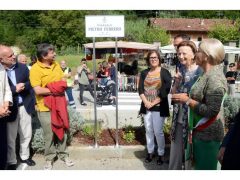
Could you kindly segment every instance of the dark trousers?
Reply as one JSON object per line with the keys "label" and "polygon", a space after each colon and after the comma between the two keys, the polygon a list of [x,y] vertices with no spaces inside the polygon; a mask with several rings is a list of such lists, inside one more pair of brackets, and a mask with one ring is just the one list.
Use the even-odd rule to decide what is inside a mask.
{"label": "dark trousers", "polygon": [[79,83],[80,95],[80,103],[83,103],[83,96],[84,88],[86,87],[89,91],[92,97],[94,98],[94,94],[90,84],[88,85],[84,85]]}
{"label": "dark trousers", "polygon": [[7,122],[4,120],[0,118],[0,170],[4,170],[6,166],[7,160]]}

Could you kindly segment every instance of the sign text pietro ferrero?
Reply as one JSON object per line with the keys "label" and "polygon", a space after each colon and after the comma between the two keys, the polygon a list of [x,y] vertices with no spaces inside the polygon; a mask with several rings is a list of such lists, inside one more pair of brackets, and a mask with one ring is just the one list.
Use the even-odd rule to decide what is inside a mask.
{"label": "sign text pietro ferrero", "polygon": [[86,37],[124,37],[124,16],[85,16],[85,27]]}

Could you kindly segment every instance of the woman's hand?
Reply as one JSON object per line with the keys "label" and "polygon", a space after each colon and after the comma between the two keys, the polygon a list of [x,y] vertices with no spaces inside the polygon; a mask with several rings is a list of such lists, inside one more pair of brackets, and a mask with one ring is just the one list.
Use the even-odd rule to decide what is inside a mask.
{"label": "woman's hand", "polygon": [[176,94],[172,94],[172,101],[179,103],[186,103],[189,99],[189,97],[187,93],[178,93]]}
{"label": "woman's hand", "polygon": [[152,103],[148,101],[144,102],[144,104],[147,109],[151,109],[149,108],[153,107],[153,103]]}
{"label": "woman's hand", "polygon": [[174,76],[174,78],[175,82],[179,82],[182,78],[182,74],[180,73],[179,68],[177,68],[176,73]]}

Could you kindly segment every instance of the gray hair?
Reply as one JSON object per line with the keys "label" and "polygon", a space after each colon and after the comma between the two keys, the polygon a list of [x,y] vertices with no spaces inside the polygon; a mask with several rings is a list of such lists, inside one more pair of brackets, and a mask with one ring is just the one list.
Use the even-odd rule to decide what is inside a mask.
{"label": "gray hair", "polygon": [[209,57],[208,62],[208,63],[212,65],[216,65],[221,64],[225,56],[225,53],[223,44],[217,39],[212,38],[210,39],[206,39],[202,41],[199,45],[199,49],[200,49]]}

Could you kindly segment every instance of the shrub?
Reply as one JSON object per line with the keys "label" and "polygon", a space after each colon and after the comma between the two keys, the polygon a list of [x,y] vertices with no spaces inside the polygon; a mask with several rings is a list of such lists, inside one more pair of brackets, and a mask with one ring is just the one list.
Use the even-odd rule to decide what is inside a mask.
{"label": "shrub", "polygon": [[131,125],[127,125],[129,126],[125,126],[123,133],[123,138],[127,143],[131,143],[136,139],[135,135],[135,131],[133,129],[135,128]]}
{"label": "shrub", "polygon": [[[85,136],[89,136],[87,137],[94,138],[95,136],[94,132],[95,130],[95,125],[93,124],[87,124],[85,125],[84,125],[82,129],[82,134]],[[102,131],[101,126],[98,122],[97,124],[97,137],[99,137]]]}
{"label": "shrub", "polygon": [[123,139],[128,143],[132,143],[135,139],[136,138],[135,135],[135,131],[134,130],[130,130],[128,131],[124,131],[123,135]]}
{"label": "shrub", "polygon": [[236,98],[230,97],[232,96],[227,96],[224,101],[223,104],[223,112],[225,123],[225,127],[228,128],[229,128],[229,127],[233,121],[234,118],[240,109],[240,100]]}
{"label": "shrub", "polygon": [[[38,153],[42,153],[44,150],[45,143],[44,141],[43,134],[43,130],[38,119],[36,114],[34,114],[32,120],[32,125],[33,133],[31,146],[34,152]],[[68,105],[68,110],[69,118],[70,128],[67,134],[68,134],[68,137],[67,144],[70,144],[72,140],[74,134],[75,134],[80,130],[82,125],[83,125],[84,121],[83,117],[81,116],[79,112],[69,106]]]}
{"label": "shrub", "polygon": [[171,112],[169,117],[167,117],[167,118],[165,122],[164,121],[163,132],[166,134],[170,134],[171,127],[172,123],[172,114]]}

